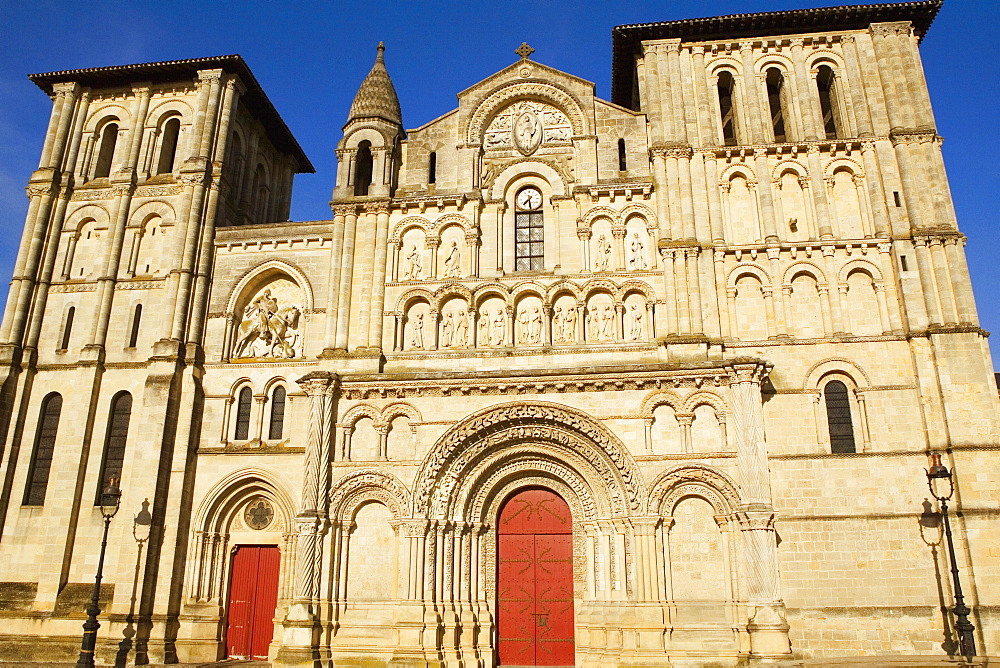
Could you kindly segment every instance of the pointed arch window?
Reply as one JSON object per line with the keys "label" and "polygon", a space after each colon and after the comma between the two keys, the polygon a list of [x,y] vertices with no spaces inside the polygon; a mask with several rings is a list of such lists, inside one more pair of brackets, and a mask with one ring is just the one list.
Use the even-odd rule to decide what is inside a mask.
{"label": "pointed arch window", "polygon": [[41,407],[39,420],[35,438],[23,501],[23,505],[43,505],[53,456],[54,448],[62,406],[62,397],[57,393],[52,393],[43,400]]}
{"label": "pointed arch window", "polygon": [[94,178],[104,178],[109,177],[114,156],[118,135],[119,127],[116,122],[109,122],[102,129],[95,167]]}
{"label": "pointed arch window", "polygon": [[718,78],[717,88],[720,112],[723,144],[729,146],[738,144],[735,113],[735,81],[731,72],[723,71]]}
{"label": "pointed arch window", "polygon": [[829,433],[832,453],[852,453],[856,452],[853,422],[851,412],[851,406],[847,387],[843,381],[833,380],[826,384],[823,391],[826,408]]}
{"label": "pointed arch window", "polygon": [[71,306],[67,311],[64,323],[60,346],[59,350],[67,350],[69,346],[75,315],[75,306]]}
{"label": "pointed arch window", "polygon": [[818,69],[816,78],[825,137],[830,140],[840,137],[842,128],[838,118],[839,114],[835,74],[832,68],[827,65],[821,65]]}
{"label": "pointed arch window", "polygon": [[132,323],[129,338],[128,347],[135,348],[137,344],[142,313],[142,305],[137,303],[134,309]]}
{"label": "pointed arch window", "polygon": [[367,196],[372,182],[373,170],[373,159],[370,141],[364,140],[358,146],[356,157],[354,196]]}
{"label": "pointed arch window", "polygon": [[786,125],[787,116],[786,112],[784,76],[780,69],[773,67],[767,70],[765,78],[772,129],[775,142],[787,142]]}
{"label": "pointed arch window", "polygon": [[163,125],[161,132],[160,150],[157,163],[156,174],[171,173],[173,169],[179,137],[180,121],[179,117],[175,116],[167,120]]}
{"label": "pointed arch window", "polygon": [[252,390],[248,387],[243,387],[238,394],[236,421],[234,435],[234,440],[240,441],[249,439],[249,433],[252,399]]}
{"label": "pointed arch window", "polygon": [[286,397],[286,391],[283,386],[279,385],[273,391],[271,397],[271,405],[268,435],[268,440],[280,440],[283,435],[283,428]]}
{"label": "pointed arch window", "polygon": [[101,505],[102,490],[110,478],[120,479],[123,469],[126,445],[132,405],[132,397],[130,393],[124,391],[117,394],[112,400],[110,409],[103,456],[95,493],[95,505]]}

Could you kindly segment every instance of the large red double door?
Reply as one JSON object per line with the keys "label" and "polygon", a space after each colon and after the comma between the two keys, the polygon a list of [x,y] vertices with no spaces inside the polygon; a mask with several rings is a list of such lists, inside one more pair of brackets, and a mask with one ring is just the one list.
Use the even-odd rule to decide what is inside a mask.
{"label": "large red double door", "polygon": [[498,521],[498,652],[500,665],[517,666],[574,666],[575,649],[574,644],[572,519],[569,507],[561,497],[546,489],[526,489],[511,496],[502,506]]}
{"label": "large red double door", "polygon": [[232,560],[229,602],[227,613],[227,630],[226,641],[228,658],[266,660],[274,626],[273,621],[277,600],[280,559],[278,546],[238,546]]}

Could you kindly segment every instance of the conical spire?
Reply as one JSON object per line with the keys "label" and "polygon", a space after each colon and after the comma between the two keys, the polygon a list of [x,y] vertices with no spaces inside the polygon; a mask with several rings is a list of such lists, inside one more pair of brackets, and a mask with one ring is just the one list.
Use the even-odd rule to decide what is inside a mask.
{"label": "conical spire", "polygon": [[402,126],[401,111],[399,101],[390,77],[384,63],[385,43],[379,42],[377,49],[378,53],[374,65],[362,83],[353,101],[347,122],[362,118],[381,118],[387,121]]}

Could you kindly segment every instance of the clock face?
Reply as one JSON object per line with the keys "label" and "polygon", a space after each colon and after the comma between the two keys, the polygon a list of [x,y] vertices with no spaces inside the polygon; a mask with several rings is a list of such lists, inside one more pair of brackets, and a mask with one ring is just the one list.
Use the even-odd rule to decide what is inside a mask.
{"label": "clock face", "polygon": [[516,204],[519,209],[526,210],[535,210],[541,207],[542,197],[540,191],[535,188],[530,187],[522,190],[517,194],[516,200]]}

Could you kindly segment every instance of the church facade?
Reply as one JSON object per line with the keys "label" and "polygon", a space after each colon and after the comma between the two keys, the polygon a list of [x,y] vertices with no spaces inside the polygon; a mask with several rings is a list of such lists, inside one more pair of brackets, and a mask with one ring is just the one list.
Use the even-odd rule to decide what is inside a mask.
{"label": "church facade", "polygon": [[[313,167],[240,56],[228,56],[30,75],[54,101],[0,334],[2,393],[0,657],[42,661],[74,657],[105,524],[95,499],[109,478],[121,480],[121,512],[110,524],[97,659],[109,663],[270,659],[275,665],[518,666],[731,665],[851,656],[956,654],[950,566],[924,470],[937,453],[955,474],[954,525],[958,561],[981,655],[1000,653],[998,400],[985,333],[980,327],[918,49],[941,0],[623,25],[613,30],[612,101],[596,98],[594,84],[536,61],[525,43],[510,66],[459,93],[457,109],[406,131],[382,45],[346,116],[329,220],[287,222],[293,177]],[[149,540],[136,543],[132,517],[144,507],[150,512]]]}

